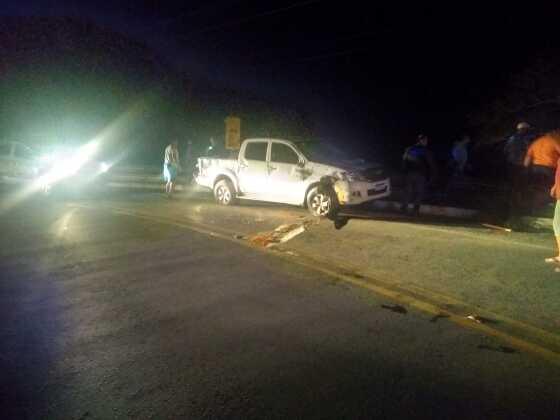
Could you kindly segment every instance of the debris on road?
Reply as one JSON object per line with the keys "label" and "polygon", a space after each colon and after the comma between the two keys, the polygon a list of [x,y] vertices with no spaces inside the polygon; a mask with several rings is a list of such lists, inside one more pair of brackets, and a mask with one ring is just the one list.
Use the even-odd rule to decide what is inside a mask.
{"label": "debris on road", "polygon": [[362,275],[358,273],[351,271],[345,271],[340,274],[342,274],[346,276],[352,277],[360,280],[365,279],[365,276]]}
{"label": "debris on road", "polygon": [[390,310],[393,312],[399,313],[402,314],[406,314],[408,313],[407,309],[400,305],[381,305],[382,308]]}
{"label": "debris on road", "polygon": [[478,323],[483,323],[483,322],[480,317],[479,317],[476,315],[468,315],[466,318]]}
{"label": "debris on road", "polygon": [[512,229],[504,227],[486,223],[483,223],[482,226],[493,229],[498,230],[505,232],[512,232]]}
{"label": "debris on road", "polygon": [[494,351],[504,353],[510,354],[519,353],[519,351],[513,348],[501,345],[496,347],[491,346],[482,344],[481,344],[476,347],[479,349]]}
{"label": "debris on road", "polygon": [[250,240],[254,245],[262,246],[267,248],[278,244],[286,242],[292,239],[306,230],[306,224],[285,224],[278,227],[272,232],[264,233],[253,236]]}
{"label": "debris on road", "polygon": [[272,242],[270,233],[265,233],[267,234],[259,234],[254,236],[250,238],[250,242],[255,245],[259,246],[266,247]]}
{"label": "debris on road", "polygon": [[240,234],[237,234],[233,235],[234,239],[240,240],[244,240],[245,238],[245,236]]}
{"label": "debris on road", "polygon": [[346,226],[349,220],[349,217],[345,217],[339,216],[334,220],[334,226],[336,230],[339,230]]}
{"label": "debris on road", "polygon": [[281,254],[288,255],[293,257],[297,257],[301,256],[297,253],[280,247],[275,247],[274,250],[274,252]]}
{"label": "debris on road", "polygon": [[443,313],[439,313],[435,315],[430,319],[430,322],[434,323],[441,319],[449,318],[449,315]]}
{"label": "debris on road", "polygon": [[498,322],[492,319],[483,317],[475,314],[470,314],[472,315],[468,315],[466,318],[472,321],[482,324],[495,324]]}
{"label": "debris on road", "polygon": [[275,232],[277,231],[284,234],[280,239],[280,242],[286,242],[294,238],[301,233],[305,232],[305,226],[299,226],[292,229],[293,225],[291,226],[287,226],[282,230],[278,230],[281,228],[276,228]]}

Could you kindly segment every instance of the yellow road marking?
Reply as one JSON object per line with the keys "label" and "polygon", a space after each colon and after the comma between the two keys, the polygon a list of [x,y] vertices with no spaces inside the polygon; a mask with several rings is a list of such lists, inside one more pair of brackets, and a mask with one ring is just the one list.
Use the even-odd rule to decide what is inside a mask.
{"label": "yellow road marking", "polygon": [[[373,292],[432,315],[444,315],[451,321],[463,327],[477,331],[489,336],[496,337],[518,349],[538,356],[560,367],[560,354],[554,351],[504,332],[498,330],[487,325],[471,321],[464,316],[459,315],[430,303],[415,298],[411,296],[376,285],[360,279],[356,279],[348,275],[338,273],[334,271],[313,265],[306,262],[298,261],[299,264],[315,270],[323,272],[346,282]],[[558,341],[558,336],[554,338]]]}
{"label": "yellow road marking", "polygon": [[[542,329],[518,320],[513,319],[484,309],[478,311],[478,314],[495,320],[523,331],[530,332],[535,337],[546,342],[553,343],[556,348],[560,349],[560,335]],[[413,291],[416,290],[422,295],[440,302],[445,301],[453,305],[466,307],[464,306],[468,305],[455,298],[436,292],[426,289],[414,284],[410,284],[406,286]]]}

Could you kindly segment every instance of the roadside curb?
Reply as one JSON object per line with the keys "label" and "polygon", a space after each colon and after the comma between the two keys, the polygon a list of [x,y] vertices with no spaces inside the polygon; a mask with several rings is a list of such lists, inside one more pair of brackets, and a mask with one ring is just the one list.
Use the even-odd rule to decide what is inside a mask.
{"label": "roadside curb", "polygon": [[[424,204],[420,208],[420,214],[424,215],[441,216],[456,218],[469,219],[477,217],[481,213],[477,210],[445,206],[439,206]],[[376,209],[385,210],[400,211],[401,203],[396,201],[376,200],[372,202],[371,206]]]}
{"label": "roadside curb", "polygon": [[523,225],[528,226],[534,229],[542,230],[546,230],[553,231],[553,219],[544,217],[522,217],[521,222]]}

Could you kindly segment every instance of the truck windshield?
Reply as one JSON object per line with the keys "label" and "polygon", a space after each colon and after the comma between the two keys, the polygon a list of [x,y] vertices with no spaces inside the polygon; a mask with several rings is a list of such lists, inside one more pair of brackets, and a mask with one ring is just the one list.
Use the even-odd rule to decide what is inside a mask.
{"label": "truck windshield", "polygon": [[296,145],[306,158],[312,161],[320,163],[324,163],[340,161],[352,161],[361,160],[351,156],[343,150],[330,144],[313,141],[305,141],[301,142],[297,142]]}

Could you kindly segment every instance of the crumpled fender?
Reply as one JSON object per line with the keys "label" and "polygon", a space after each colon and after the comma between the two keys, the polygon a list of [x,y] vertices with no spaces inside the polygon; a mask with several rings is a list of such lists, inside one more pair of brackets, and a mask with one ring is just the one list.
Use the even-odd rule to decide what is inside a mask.
{"label": "crumpled fender", "polygon": [[324,176],[320,178],[318,187],[318,191],[322,194],[328,194],[332,196],[335,202],[333,203],[337,208],[341,202],[339,195],[341,191],[340,185],[338,180],[331,176]]}
{"label": "crumpled fender", "polygon": [[334,177],[330,176],[321,176],[318,190],[322,193],[326,194],[331,193],[336,200],[336,207],[349,201],[349,186],[347,181],[340,180]]}

